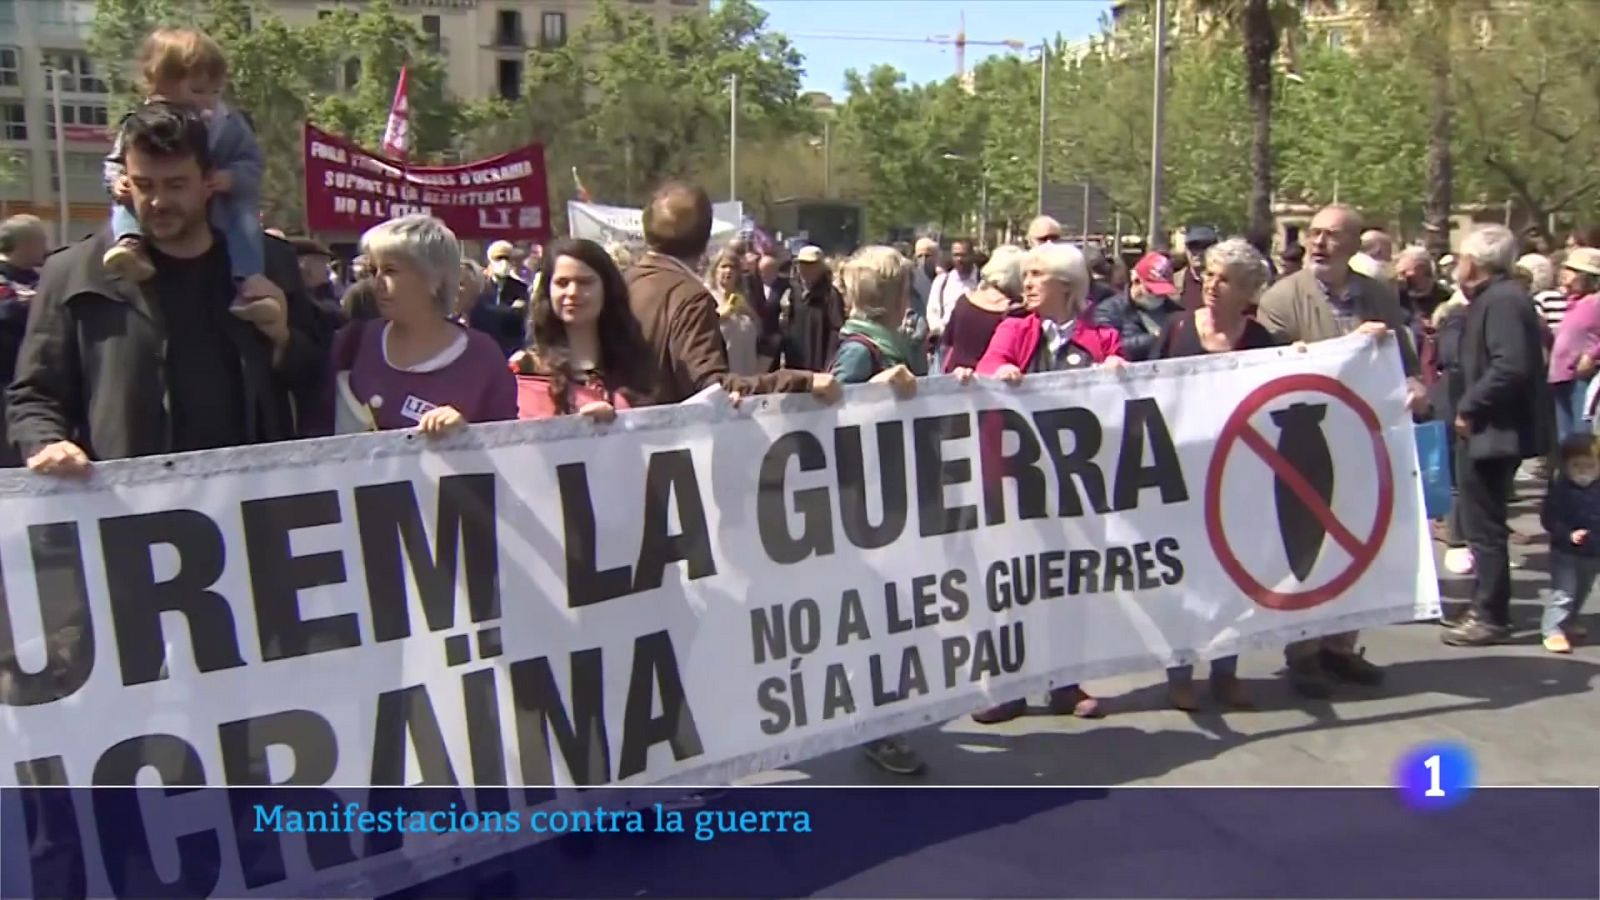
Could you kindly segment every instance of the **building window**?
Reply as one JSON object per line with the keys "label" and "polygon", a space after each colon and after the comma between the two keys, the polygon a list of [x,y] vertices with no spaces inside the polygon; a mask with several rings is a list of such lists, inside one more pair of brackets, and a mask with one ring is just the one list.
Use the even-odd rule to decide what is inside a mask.
{"label": "building window", "polygon": [[0,138],[9,141],[24,141],[28,139],[25,105],[19,102],[0,103],[0,130]]}
{"label": "building window", "polygon": [[355,89],[360,80],[362,67],[360,58],[353,58],[346,61],[343,66],[343,87],[347,90]]}
{"label": "building window", "polygon": [[1333,50],[1340,50],[1344,45],[1344,34],[1342,29],[1336,28],[1330,28],[1327,33],[1327,39],[1328,47]]}
{"label": "building window", "polygon": [[522,78],[522,61],[518,59],[502,59],[497,62],[497,79],[499,96],[503,99],[514,101],[520,99]]}
{"label": "building window", "polygon": [[542,18],[542,46],[550,48],[564,46],[567,38],[565,13],[559,12],[545,12]]}
{"label": "building window", "polygon": [[53,69],[47,69],[46,87],[53,90],[52,81],[54,68],[62,71],[62,93],[108,94],[108,85],[95,74],[93,62],[87,53],[76,51],[53,50],[46,52],[46,58]]}
{"label": "building window", "polygon": [[93,0],[54,0],[54,2],[36,4],[33,10],[36,23],[48,28],[62,29],[84,34],[92,24],[95,16],[95,8]]}
{"label": "building window", "polygon": [[[104,160],[100,154],[68,153],[65,158],[66,166],[67,190],[69,195],[99,189],[103,181]],[[60,192],[60,175],[55,156],[50,158],[50,188],[52,192]]]}
{"label": "building window", "polygon": [[0,47],[0,87],[15,87],[20,85],[20,52],[17,48],[9,47]]}
{"label": "building window", "polygon": [[495,38],[495,45],[502,47],[522,47],[524,43],[520,11],[512,10],[500,10],[497,15],[497,24]]}
{"label": "building window", "polygon": [[14,0],[0,0],[0,25],[13,26],[17,26],[16,8]]}
{"label": "building window", "polygon": [[669,0],[673,5],[693,7],[697,5],[697,0]]}
{"label": "building window", "polygon": [[441,20],[439,15],[423,15],[422,20],[422,28],[425,39],[425,44],[430,51],[436,53],[440,52],[442,44],[441,31]]}
{"label": "building window", "polygon": [[[106,138],[109,125],[109,113],[106,105],[92,104],[62,103],[62,118],[64,135],[66,140],[100,141]],[[53,104],[47,104],[45,108],[47,129],[47,137],[51,139],[55,138],[55,113]]]}

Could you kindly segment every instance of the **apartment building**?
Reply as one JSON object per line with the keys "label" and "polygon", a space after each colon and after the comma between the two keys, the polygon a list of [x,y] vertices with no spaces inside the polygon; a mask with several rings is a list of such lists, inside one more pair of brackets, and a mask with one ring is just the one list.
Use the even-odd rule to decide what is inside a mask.
{"label": "apartment building", "polygon": [[[107,199],[101,180],[102,160],[109,147],[109,84],[86,49],[94,14],[94,0],[0,0],[0,173],[0,217],[27,212],[58,223],[62,185],[65,191],[69,237],[88,233],[105,219]],[[578,33],[598,5],[592,0],[392,0],[398,11],[413,18],[444,60],[448,90],[462,99],[518,98],[529,50],[561,46]],[[308,24],[341,8],[360,8],[366,0],[261,0],[263,7],[289,24]],[[710,0],[620,0],[620,4],[666,20],[673,16],[706,12]],[[52,73],[59,71],[65,179],[58,171]],[[352,55],[337,75],[346,87],[360,79],[359,64]]]}
{"label": "apartment building", "polygon": [[[528,50],[559,47],[577,34],[598,6],[595,0],[393,0],[398,11],[413,18],[446,63],[447,89],[463,99],[519,98]],[[265,5],[289,24],[306,24],[341,8],[360,8],[366,0],[265,0]],[[648,13],[663,22],[677,15],[706,12],[710,0],[614,0],[620,6]],[[339,74],[344,85],[359,77],[359,67],[352,62]]]}
{"label": "apartment building", "polygon": [[[69,235],[87,233],[105,219],[107,202],[101,175],[103,158],[109,149],[109,86],[85,48],[94,14],[93,0],[0,0],[0,154],[9,177],[0,182],[0,214],[32,213],[53,222],[59,221],[59,193],[64,183],[68,205]],[[57,158],[54,79],[60,77],[61,133],[65,167],[64,179]]]}

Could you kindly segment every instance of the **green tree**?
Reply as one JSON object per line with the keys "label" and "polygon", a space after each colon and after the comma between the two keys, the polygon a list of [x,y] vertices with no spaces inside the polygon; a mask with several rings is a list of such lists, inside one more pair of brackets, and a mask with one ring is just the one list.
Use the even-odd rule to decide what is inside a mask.
{"label": "green tree", "polygon": [[[590,20],[564,47],[529,51],[522,100],[496,103],[468,132],[467,146],[478,152],[498,151],[532,140],[543,143],[557,216],[574,191],[564,173],[577,166],[585,185],[599,201],[638,200],[659,181],[674,177],[695,180],[714,192],[726,183],[730,82],[736,74],[739,84],[739,136],[742,156],[782,138],[821,133],[811,110],[799,100],[800,58],[786,39],[765,29],[766,15],[747,0],[725,0],[704,16],[678,16],[664,24],[640,10],[601,0]],[[759,194],[763,190],[741,159],[740,193]]]}
{"label": "green tree", "polygon": [[321,97],[311,106],[312,118],[321,126],[350,138],[365,147],[375,148],[380,146],[402,67],[408,69],[408,94],[412,157],[425,160],[451,148],[463,113],[446,91],[443,60],[430,50],[423,34],[411,21],[396,14],[391,0],[372,0],[358,11],[339,9],[313,27],[319,38],[338,38],[332,46],[356,51],[342,60],[347,63],[353,60],[360,71],[355,87]]}
{"label": "green tree", "polygon": [[1297,82],[1285,86],[1276,110],[1277,192],[1282,199],[1320,206],[1337,199],[1365,210],[1374,224],[1411,221],[1424,192],[1430,114],[1429,84],[1409,57],[1401,53],[1370,52],[1358,55],[1319,44],[1297,57]]}
{"label": "green tree", "polygon": [[1600,210],[1600,180],[1590,163],[1600,152],[1600,68],[1591,50],[1600,35],[1600,9],[1586,0],[1547,0],[1498,17],[1481,11],[1470,25],[1475,44],[1453,70],[1453,87],[1460,101],[1458,156],[1482,166],[1485,186],[1480,200],[1510,199],[1528,215],[1529,224],[1545,234],[1553,217],[1575,224],[1591,220]]}
{"label": "green tree", "polygon": [[[372,147],[381,138],[400,65],[411,65],[410,95],[414,150],[422,158],[448,148],[459,123],[471,115],[444,92],[442,67],[413,25],[395,15],[389,0],[375,0],[356,13],[345,9],[305,27],[291,27],[254,0],[103,0],[98,4],[88,46],[109,77],[118,115],[143,99],[132,64],[141,41],[154,28],[164,26],[200,27],[219,42],[227,56],[230,70],[227,99],[250,118],[267,162],[262,202],[268,222],[296,231],[304,227],[302,123],[310,121]],[[354,46],[364,74],[355,91],[340,95],[334,74]]]}

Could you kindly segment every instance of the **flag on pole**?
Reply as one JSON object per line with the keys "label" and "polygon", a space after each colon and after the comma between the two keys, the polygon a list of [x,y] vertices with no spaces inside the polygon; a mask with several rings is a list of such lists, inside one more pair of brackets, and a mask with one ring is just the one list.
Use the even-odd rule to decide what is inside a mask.
{"label": "flag on pole", "polygon": [[408,158],[410,146],[409,111],[407,80],[407,69],[403,66],[400,72],[383,139],[382,152],[390,158],[404,160]]}
{"label": "flag on pole", "polygon": [[582,182],[576,167],[575,166],[571,169],[577,198],[580,202],[589,203],[593,202],[590,194]]}

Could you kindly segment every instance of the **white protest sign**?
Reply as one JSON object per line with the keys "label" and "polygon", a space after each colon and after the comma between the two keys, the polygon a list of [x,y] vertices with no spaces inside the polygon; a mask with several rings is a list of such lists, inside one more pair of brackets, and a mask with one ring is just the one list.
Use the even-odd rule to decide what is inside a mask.
{"label": "white protest sign", "polygon": [[[633,247],[644,247],[642,209],[569,201],[568,206],[569,233],[572,237],[589,239],[603,244],[618,243]],[[713,222],[710,245],[713,252],[738,235],[743,218],[743,207],[741,202],[713,204]]]}
{"label": "white protest sign", "polygon": [[[1401,372],[1394,348],[1357,336],[1296,351],[1269,351],[1030,377],[1020,388],[929,380],[915,399],[897,400],[885,386],[855,388],[834,408],[802,396],[751,398],[738,410],[707,401],[625,413],[609,428],[578,418],[478,426],[440,447],[407,433],[378,434],[105,464],[86,482],[1,472],[0,779],[81,785],[245,782],[310,776],[314,784],[592,785],[723,782],[1079,680],[1149,670],[1312,636],[1436,614],[1438,595]],[[405,877],[447,869],[506,847],[481,837],[406,841],[400,849],[320,872],[341,879],[403,859]],[[224,880],[219,895],[252,895]]]}

